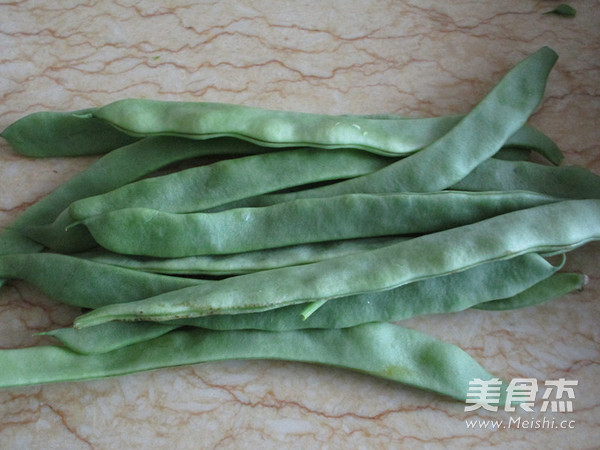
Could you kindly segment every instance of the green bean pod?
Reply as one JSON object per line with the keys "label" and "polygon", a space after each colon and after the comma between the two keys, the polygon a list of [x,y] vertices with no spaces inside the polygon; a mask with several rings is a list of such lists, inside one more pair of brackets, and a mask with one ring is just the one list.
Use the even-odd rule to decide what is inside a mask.
{"label": "green bean pod", "polygon": [[67,157],[100,154],[128,145],[139,139],[118,130],[103,121],[92,116],[94,108],[69,112],[42,111],[30,114],[16,121],[7,127],[0,135],[9,142],[14,150],[24,156],[40,158],[47,157]]}
{"label": "green bean pod", "polygon": [[[89,167],[66,182],[23,212],[4,233],[0,234],[0,254],[37,251],[44,247],[38,243],[52,242],[55,248],[71,253],[81,247],[86,248],[93,244],[93,240],[84,227],[75,227],[65,234],[65,228],[73,222],[67,210],[71,203],[84,197],[102,194],[134,181],[173,163],[197,157],[220,155],[232,155],[258,152],[259,148],[249,143],[228,139],[213,140],[209,142],[201,142],[169,137],[157,137],[144,139],[113,151],[101,158]],[[33,240],[23,235],[30,234]]]}
{"label": "green bean pod", "polygon": [[506,259],[531,252],[568,251],[591,241],[600,239],[600,200],[570,200],[539,206],[501,215],[472,224],[425,235],[382,248],[310,264],[247,274],[180,290],[140,301],[105,306],[78,317],[73,325],[78,329],[114,320],[147,320],[162,321],[216,314],[229,314],[262,311],[288,305],[321,300],[329,300],[356,294],[389,289],[419,280],[463,270],[483,263]]}
{"label": "green bean pod", "polygon": [[[102,154],[132,143],[139,139],[121,131],[92,115],[96,108],[89,109],[68,112],[48,111],[35,112],[19,119],[7,127],[0,135],[10,143],[14,151],[29,157],[67,157],[87,155]],[[413,142],[413,148],[418,142],[423,146],[444,134],[459,120],[461,116],[451,116],[419,119],[381,114],[365,116],[346,116],[363,120],[388,120],[394,122],[409,120],[422,135]],[[531,127],[525,126],[509,139],[508,144],[535,149],[555,164],[559,164],[563,158],[559,148],[548,137]],[[406,127],[400,126],[398,132]],[[411,150],[417,151],[418,147]]]}
{"label": "green bean pod", "polygon": [[315,242],[393,235],[408,235],[429,233],[470,223],[507,212],[558,201],[554,198],[526,192],[502,192],[472,193],[446,191],[429,193],[373,194],[355,194],[313,199],[301,199],[261,208],[241,208],[211,213],[176,214],[144,208],[126,208],[91,217],[83,222],[98,244],[107,249],[122,254],[141,255],[165,258],[238,253]]}
{"label": "green bean pod", "polygon": [[305,146],[330,149],[343,148],[354,148],[389,156],[404,156],[418,150],[449,130],[456,122],[455,116],[439,118],[404,118],[400,120],[363,118],[359,116],[331,115],[272,110],[231,104],[199,102],[173,102],[142,99],[123,99],[92,111],[91,116],[104,120],[122,132],[135,136],[171,135],[194,139],[209,139],[226,136],[248,141],[265,147],[274,148]]}
{"label": "green bean pod", "polygon": [[64,345],[79,353],[101,353],[155,337],[182,326],[192,326],[217,330],[254,329],[277,331],[311,328],[344,328],[372,322],[395,322],[419,315],[449,313],[463,310],[483,302],[498,301],[505,302],[554,274],[562,264],[555,267],[536,254],[528,254],[505,261],[499,261],[481,265],[464,271],[414,282],[391,290],[354,295],[335,301],[326,302],[317,312],[304,320],[300,315],[307,304],[294,305],[256,313],[225,315],[217,315],[172,321],[167,323],[145,322],[111,322],[83,329],[63,328],[44,333],[55,337]]}
{"label": "green bean pod", "polygon": [[[483,162],[456,184],[449,187],[450,190],[478,192],[493,191],[517,191],[522,190],[565,199],[600,199],[600,176],[585,168],[573,165],[569,166],[553,167],[527,161],[504,160],[492,158]],[[341,182],[331,186],[312,188],[290,193],[279,193],[262,195],[229,204],[226,208],[267,206],[301,198],[317,198],[348,189],[340,189],[347,182]],[[385,187],[376,189],[373,191],[386,191]],[[341,185],[332,191],[337,184]]]}
{"label": "green bean pod", "polygon": [[[276,333],[256,330],[210,331],[199,329],[187,329],[177,330],[160,337],[107,353],[94,355],[82,355],[60,347],[49,346],[10,350],[0,350],[0,387],[8,387],[64,381],[86,380],[121,375],[166,367],[236,359],[271,359],[321,364],[353,370],[434,392],[464,401],[469,389],[469,381],[476,378],[488,380],[493,377],[465,352],[456,346],[436,339],[417,331],[390,324],[369,324],[351,328],[327,330],[299,330]],[[501,394],[500,403],[506,397]]]}
{"label": "green bean pod", "polygon": [[510,298],[496,300],[475,305],[471,308],[492,311],[498,311],[518,309],[534,306],[563,296],[574,291],[583,289],[588,280],[584,274],[574,273],[557,273],[552,276],[540,282],[528,289]]}
{"label": "green bean pod", "polygon": [[218,206],[248,197],[311,183],[351,178],[373,172],[389,164],[391,159],[355,150],[340,149],[326,153],[319,149],[301,148],[230,159],[161,176],[138,181],[101,195],[84,198],[73,203],[69,209],[70,215],[77,221],[110,211],[129,207],[142,207],[180,213],[200,211]]}
{"label": "green bean pod", "polygon": [[179,275],[194,275],[229,276],[296,265],[306,264],[336,257],[360,252],[393,244],[411,238],[404,236],[387,236],[374,238],[364,238],[349,240],[303,244],[264,250],[224,255],[207,255],[177,258],[158,258],[119,254],[99,248],[76,254],[75,256],[97,262],[156,273]]}
{"label": "green bean pod", "polygon": [[600,176],[583,167],[573,166],[552,167],[525,161],[504,161],[491,159],[482,163],[461,181],[451,187],[453,189],[469,191],[506,190],[526,190],[552,196],[558,196],[571,199],[600,199]]}
{"label": "green bean pod", "polygon": [[[163,176],[146,179],[131,183],[101,195],[83,198],[73,203],[69,209],[70,216],[77,221],[113,210],[130,207],[141,207],[179,213],[201,211],[232,203],[242,199],[289,188],[317,182],[353,178],[374,172],[392,163],[394,160],[355,150],[340,149],[332,152],[323,152],[318,149],[300,148],[221,161],[205,166],[192,168]],[[512,149],[523,153],[523,149]]]}
{"label": "green bean pod", "polygon": [[179,327],[178,325],[165,324],[154,322],[110,322],[101,325],[80,330],[77,330],[71,327],[51,330],[46,332],[38,333],[39,335],[50,336],[54,337],[66,348],[80,354],[97,354],[110,352],[125,347],[159,337]]}
{"label": "green bean pod", "polygon": [[[218,103],[166,102],[141,99],[124,99],[91,111],[92,116],[106,121],[122,131],[135,136],[162,135],[175,135],[195,139],[204,139],[229,136],[271,147],[294,146],[298,145],[327,148],[339,148],[350,147],[387,155],[405,155],[413,149],[423,148],[423,142],[416,141],[425,134],[419,127],[428,119],[402,119],[397,121],[389,120],[365,119],[355,116],[333,116],[286,111],[277,111],[251,107]],[[545,47],[519,63],[508,75],[510,88],[517,90],[501,95],[500,109],[505,108],[507,99],[523,105],[536,96],[537,85],[544,77],[556,58],[555,52]],[[526,122],[523,122],[504,137],[504,141]],[[502,116],[507,112],[499,111]]]}
{"label": "green bean pod", "polygon": [[548,74],[556,60],[556,53],[545,47],[518,64],[465,116],[453,128],[440,138],[418,152],[391,164],[373,173],[329,185],[297,192],[271,196],[263,196],[235,206],[261,206],[301,198],[323,197],[353,193],[428,192],[447,189],[459,182],[483,162],[493,157],[501,148],[509,136],[519,130],[539,104],[543,96]]}
{"label": "green bean pod", "polygon": [[531,156],[531,152],[529,149],[515,148],[503,148],[495,154],[493,158],[498,159],[512,161],[529,161]]}
{"label": "green bean pod", "polygon": [[134,301],[206,282],[201,279],[178,277],[149,273],[85,260],[66,255],[50,253],[32,253],[30,254],[13,254],[0,256],[0,278],[25,280],[35,286],[50,298],[66,304],[87,308],[97,308],[112,303]]}
{"label": "green bean pod", "polygon": [[265,147],[277,148],[295,146],[306,146],[322,148],[355,148],[385,155],[402,156],[415,152],[447,131],[457,122],[453,115],[446,118],[425,118],[390,120],[371,119],[344,115],[340,116],[265,109],[232,104],[197,102],[171,102],[142,99],[124,99],[104,106],[94,111],[91,116],[104,120],[119,130],[134,136],[171,135],[195,139],[207,139],[226,136],[249,141]]}

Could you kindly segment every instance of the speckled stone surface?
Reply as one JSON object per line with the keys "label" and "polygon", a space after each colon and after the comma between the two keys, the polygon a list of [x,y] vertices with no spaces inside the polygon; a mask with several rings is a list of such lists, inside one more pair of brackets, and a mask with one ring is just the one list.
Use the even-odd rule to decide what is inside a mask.
{"label": "speckled stone surface", "polygon": [[[335,114],[395,113],[419,117],[467,112],[515,63],[545,44],[561,56],[549,79],[545,100],[530,122],[550,135],[563,148],[567,164],[579,164],[600,173],[600,84],[600,12],[596,1],[571,1],[578,13],[574,19],[542,14],[559,3],[552,1],[332,1],[328,2],[232,1],[34,1],[0,2],[0,130],[22,116],[40,110],[69,110],[97,106],[126,97],[227,102],[269,108]],[[471,311],[410,320],[404,323],[461,346],[488,370],[506,379],[578,380],[572,412],[465,411],[465,405],[393,383],[331,368],[274,361],[235,361],[174,368],[104,380],[0,390],[0,449],[216,448],[597,448],[600,438],[599,245],[593,244],[570,254],[568,269],[585,272],[591,279],[585,290],[538,307],[508,312]],[[95,157],[35,160],[17,156],[3,140],[0,144],[0,226],[8,226],[26,207],[93,162]],[[69,325],[79,311],[47,299],[26,283],[12,282],[0,289],[0,348],[13,348],[50,343],[49,338],[32,335],[36,332]],[[499,429],[467,426],[468,419],[504,420]],[[507,425],[518,418],[533,424],[528,428]],[[535,419],[557,425],[535,427]]]}

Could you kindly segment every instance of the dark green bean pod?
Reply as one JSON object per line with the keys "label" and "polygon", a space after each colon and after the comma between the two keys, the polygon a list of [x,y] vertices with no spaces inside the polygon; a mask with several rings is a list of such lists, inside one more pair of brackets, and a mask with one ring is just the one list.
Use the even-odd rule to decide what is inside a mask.
{"label": "dark green bean pod", "polygon": [[529,161],[531,156],[531,152],[529,149],[515,148],[503,148],[494,155],[494,158],[503,160],[514,161]]}

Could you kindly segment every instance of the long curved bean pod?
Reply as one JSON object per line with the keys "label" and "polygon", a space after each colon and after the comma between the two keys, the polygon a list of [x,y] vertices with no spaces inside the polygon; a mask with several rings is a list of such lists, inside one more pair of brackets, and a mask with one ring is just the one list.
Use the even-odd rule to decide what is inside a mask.
{"label": "long curved bean pod", "polygon": [[[18,232],[20,228],[26,226],[39,226],[58,221],[54,228],[59,234],[72,221],[65,214],[60,218],[60,214],[74,201],[86,196],[94,195],[108,191],[135,180],[171,163],[207,153],[207,149],[218,147],[218,140],[204,147],[182,139],[170,138],[151,138],[142,140],[115,150],[106,155],[28,208],[11,224],[11,228],[0,234],[0,254],[37,251],[43,247]],[[79,234],[79,239],[90,241],[90,237],[81,226],[81,230],[74,231],[71,235]],[[231,142],[232,145],[224,145],[229,149],[236,144]]]}
{"label": "long curved bean pod", "polygon": [[32,253],[30,254],[14,254],[0,256],[0,278],[25,280],[38,288],[49,297],[63,303],[86,308],[97,308],[112,303],[139,300],[173,290],[200,284],[207,281],[191,278],[176,277],[143,272],[80,259],[71,256],[51,253]]}
{"label": "long curved bean pod", "polygon": [[242,208],[213,213],[175,214],[144,208],[126,208],[91,217],[83,222],[99,245],[111,251],[126,254],[151,256],[164,258],[238,253],[305,243],[378,236],[424,234],[471,223],[493,216],[516,210],[558,201],[554,198],[526,192],[469,193],[446,191],[429,193],[373,194],[355,194],[313,199],[301,199],[261,208]]}
{"label": "long curved bean pod", "polygon": [[[452,190],[481,192],[486,191],[506,191],[523,190],[566,199],[600,199],[600,176],[583,167],[571,166],[552,167],[527,161],[514,161],[492,158],[483,162],[456,184],[448,188]],[[268,194],[250,198],[227,205],[227,208],[267,206],[300,198],[311,198],[325,196],[334,185],[325,187],[314,188],[296,192]]]}
{"label": "long curved bean pod", "polygon": [[488,380],[493,377],[465,352],[456,346],[436,339],[417,331],[391,324],[369,324],[351,328],[328,330],[300,330],[276,333],[255,330],[235,331],[210,331],[199,329],[177,330],[155,339],[126,347],[112,352],[95,355],[81,355],[63,348],[50,346],[11,350],[0,350],[0,388],[53,382],[83,380],[120,375],[171,366],[186,365],[212,361],[239,359],[274,359],[322,364],[349,369],[424,389],[464,401],[469,388],[469,381],[476,378]]}
{"label": "long curved bean pod", "polygon": [[326,302],[317,312],[305,320],[300,315],[306,304],[294,305],[256,313],[228,315],[217,315],[172,321],[167,323],[145,322],[110,322],[100,325],[81,329],[63,328],[44,333],[55,337],[65,346],[80,353],[101,353],[159,336],[180,326],[192,326],[218,330],[257,329],[276,331],[311,328],[344,328],[372,322],[394,322],[420,315],[447,313],[463,310],[483,302],[509,299],[554,274],[560,267],[554,267],[537,254],[528,254],[505,261],[492,262],[459,272],[415,282],[391,290],[354,295],[339,301]]}
{"label": "long curved bean pod", "polygon": [[172,163],[194,157],[210,154],[222,144],[228,149],[230,144],[226,141],[212,141],[206,146],[182,139],[161,137],[144,139],[132,144],[117,149],[102,157],[82,172],[76,175],[30,207],[18,217],[12,226],[17,228],[23,224],[45,224],[52,223],[65,208],[78,199],[112,190],[138,179]]}
{"label": "long curved bean pod", "polygon": [[493,311],[518,309],[536,305],[553,300],[576,290],[582,290],[587,282],[587,278],[585,275],[576,273],[557,273],[552,276],[540,282],[528,289],[510,298],[496,300],[475,305],[472,308]]}
{"label": "long curved bean pod", "polygon": [[[532,150],[543,156],[549,161],[555,165],[560,165],[564,159],[564,155],[560,149],[552,139],[532,126],[527,125],[523,125],[517,132],[507,139],[504,145],[507,149]],[[413,119],[412,118],[388,114],[372,114],[374,115],[358,116],[348,115],[348,117],[355,117],[383,120]],[[462,120],[462,115],[449,116],[456,120],[455,124]],[[445,117],[442,120],[450,120]],[[445,133],[440,133],[439,136],[440,137]]]}
{"label": "long curved bean pod", "polygon": [[330,152],[323,152],[317,149],[303,148],[278,152],[255,155],[218,162],[205,166],[192,168],[171,174],[138,181],[97,196],[86,197],[73,203],[69,209],[70,216],[77,221],[113,210],[132,207],[141,207],[179,213],[201,211],[229,204],[246,198],[315,182],[358,177],[374,172],[390,164],[393,160],[354,150],[341,149]]}
{"label": "long curved bean pod", "polygon": [[180,213],[200,211],[218,206],[248,197],[311,183],[350,178],[371,173],[389,164],[391,159],[355,150],[341,149],[324,153],[321,149],[300,148],[230,159],[161,176],[138,181],[98,196],[88,197],[75,202],[70,206],[69,213],[76,220],[81,220],[113,210],[132,207],[142,207]]}
{"label": "long curved bean pod", "polygon": [[[333,116],[261,109],[237,105],[214,103],[166,102],[141,99],[124,99],[94,110],[91,114],[134,136],[163,135],[174,135],[197,139],[204,139],[225,136],[230,136],[272,147],[302,145],[329,148],[350,147],[387,155],[402,155],[407,153],[407,149],[423,147],[422,143],[414,143],[423,133],[417,130],[414,120],[404,119],[398,121],[366,119],[354,116]],[[503,80],[498,85],[502,91],[517,89],[502,94],[497,105],[502,109],[506,107],[507,99],[522,107],[534,98],[534,108],[538,104],[537,93],[540,82],[556,59],[556,54],[550,49],[545,47],[519,63],[508,75],[510,81]],[[503,142],[524,124],[525,120],[503,137]],[[507,111],[499,111],[503,117]],[[427,119],[415,119],[423,123]]]}
{"label": "long curved bean pod", "polygon": [[523,150],[531,150],[535,151],[543,156],[555,165],[560,165],[564,159],[562,152],[553,140],[538,130],[528,125],[524,125],[504,143],[504,146],[508,148],[517,148]]}
{"label": "long curved bean pod", "polygon": [[353,192],[399,192],[403,191],[420,192],[442,190],[458,182],[482,162],[490,158],[498,151],[509,136],[520,128],[539,104],[543,95],[548,74],[556,60],[556,53],[545,47],[516,65],[458,124],[442,137],[421,151],[386,167],[372,174],[324,187],[319,190],[319,195],[334,195]]}
{"label": "long curved bean pod", "polygon": [[[66,112],[48,111],[35,112],[19,119],[7,127],[0,135],[8,141],[16,152],[28,157],[59,157],[101,154],[129,144],[139,139],[123,132],[93,116],[94,108],[83,110]],[[412,151],[417,151],[418,142],[423,146],[441,136],[459,120],[461,116],[451,116],[419,119],[402,117],[395,115],[373,115],[369,116],[346,116],[352,118],[378,120],[388,120],[395,122],[409,119],[423,136],[414,142]],[[556,165],[564,158],[555,143],[542,133],[529,126],[525,126],[507,141],[508,145],[535,149]],[[404,128],[401,124],[399,131]]]}
{"label": "long curved bean pod", "polygon": [[74,325],[77,329],[114,320],[169,320],[215,314],[254,312],[299,303],[332,299],[361,293],[390,289],[415,281],[466,269],[487,262],[506,259],[531,252],[568,251],[591,241],[600,239],[600,200],[570,200],[508,213],[472,224],[422,236],[382,248],[310,264],[242,275],[177,291],[140,301],[102,307],[77,318]]}
{"label": "long curved bean pod", "polygon": [[77,254],[75,256],[97,262],[156,273],[187,275],[236,275],[289,266],[311,263],[344,255],[352,254],[381,247],[405,240],[409,238],[404,236],[369,238],[307,244],[226,255],[207,255],[178,258],[164,258],[138,257],[131,255],[124,255],[107,251],[103,249],[97,249]]}
{"label": "long curved bean pod", "polygon": [[558,195],[563,198],[578,199],[585,199],[600,198],[600,176],[582,167],[572,166],[553,167],[524,161],[504,161],[492,159],[484,162],[458,183],[452,186],[452,189],[471,191],[504,190],[518,190],[522,189],[551,196]]}
{"label": "long curved bean pod", "polygon": [[9,142],[15,151],[25,156],[34,157],[60,157],[90,155],[104,153],[132,143],[139,139],[122,132],[92,116],[93,108],[79,111],[65,112],[43,111],[30,114],[16,121],[7,127],[0,135]]}
{"label": "long curved bean pod", "polygon": [[170,102],[142,99],[124,99],[104,106],[92,112],[92,116],[106,121],[121,131],[134,136],[171,135],[195,139],[209,139],[226,136],[249,141],[265,147],[277,148],[295,146],[306,146],[322,148],[355,148],[385,155],[402,156],[415,152],[449,130],[456,122],[455,117],[403,119],[395,120],[362,118],[358,116],[337,116],[265,109],[232,104],[197,102]]}
{"label": "long curved bean pod", "polygon": [[93,244],[93,240],[84,227],[73,227],[67,234],[64,229],[73,222],[66,209],[71,203],[84,197],[96,195],[107,192],[134,181],[170,164],[191,158],[204,156],[240,154],[258,152],[258,148],[252,144],[230,139],[224,139],[201,142],[169,137],[156,137],[141,140],[133,144],[114,150],[101,158],[85,170],[69,180],[27,209],[11,225],[11,234],[0,238],[0,254],[13,253],[20,249],[24,252],[32,250],[14,242],[15,233],[27,234],[28,239],[42,244],[53,242],[54,248],[71,253],[81,247],[86,248]]}
{"label": "long curved bean pod", "polygon": [[539,104],[542,98],[548,74],[556,60],[556,53],[545,47],[516,65],[461,121],[443,136],[417,153],[411,155],[373,173],[318,188],[278,195],[260,197],[234,206],[262,206],[300,198],[323,197],[353,193],[426,192],[444,190],[457,183],[484,161],[494,156],[503,145],[508,137],[522,126]]}
{"label": "long curved bean pod", "polygon": [[[168,323],[176,325],[194,326],[218,330],[239,329],[261,329],[278,331],[307,328],[343,328],[371,322],[395,322],[422,315],[451,313],[491,302],[506,302],[506,309],[510,309],[508,300],[520,295],[539,283],[554,276],[556,271],[562,267],[562,263],[554,267],[537,254],[527,254],[510,259],[482,264],[463,271],[421,280],[388,290],[358,294],[346,297],[337,301],[328,301],[314,313],[304,320],[301,313],[307,304],[293,305],[256,313],[225,315],[216,315],[177,320]],[[532,293],[531,298],[542,292]],[[125,324],[136,322],[121,322]]]}

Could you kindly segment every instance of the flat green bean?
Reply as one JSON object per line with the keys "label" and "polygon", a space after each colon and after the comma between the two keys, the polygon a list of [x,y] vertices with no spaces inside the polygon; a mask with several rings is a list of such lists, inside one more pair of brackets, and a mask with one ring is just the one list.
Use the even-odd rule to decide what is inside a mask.
{"label": "flat green bean", "polygon": [[114,320],[147,320],[162,321],[216,314],[227,314],[262,311],[288,305],[321,300],[329,300],[350,295],[389,289],[419,280],[463,270],[483,263],[506,259],[531,252],[568,251],[600,238],[600,200],[569,200],[512,212],[471,224],[425,235],[382,248],[305,265],[283,268],[243,275],[167,293],[141,301],[105,306],[76,318],[74,325],[77,329]]}
{"label": "flat green bean", "polygon": [[[101,158],[89,167],[66,182],[23,212],[11,225],[10,234],[0,238],[0,254],[11,253],[34,251],[15,240],[15,234],[27,235],[27,239],[44,244],[51,243],[56,250],[67,252],[73,252],[82,247],[87,249],[94,241],[84,227],[72,227],[67,234],[64,229],[73,222],[67,209],[71,203],[84,197],[102,194],[139,179],[173,163],[196,157],[219,155],[231,155],[258,152],[259,148],[251,144],[230,139],[213,140],[209,142],[197,142],[179,138],[165,137],[156,137],[141,140],[133,144],[114,150]],[[37,250],[42,248],[38,245]]]}
{"label": "flat green bean", "polygon": [[[7,127],[0,135],[8,141],[16,152],[28,157],[57,157],[101,154],[132,143],[137,139],[100,120],[93,117],[94,108],[85,110],[66,112],[44,111],[32,113],[16,121]],[[418,151],[417,144],[423,146],[441,136],[460,120],[461,115],[418,119],[393,115],[380,114],[364,116],[344,116],[350,119],[355,118],[359,120],[387,120],[394,122],[409,120],[416,132],[421,134],[406,152]],[[507,141],[507,145],[534,149],[554,164],[560,164],[563,158],[561,151],[552,140],[534,128],[526,125]],[[398,133],[404,129],[406,125],[403,121],[398,128]]]}
{"label": "flat green bean", "polygon": [[77,254],[75,256],[97,262],[157,273],[188,275],[236,275],[289,266],[311,263],[344,255],[356,253],[393,244],[409,238],[404,236],[369,238],[306,244],[226,255],[207,255],[177,258],[156,258],[121,254],[107,251],[100,248]]}
{"label": "flat green bean", "polygon": [[32,157],[61,157],[91,155],[104,153],[132,143],[139,139],[122,132],[92,116],[94,108],[69,112],[40,111],[30,114],[16,121],[7,127],[0,135],[9,142],[15,151],[25,156]]}
{"label": "flat green bean", "polygon": [[159,337],[179,327],[180,326],[153,322],[111,322],[105,324],[80,330],[72,328],[62,328],[40,333],[38,334],[55,337],[63,346],[79,354],[93,354],[106,353],[112,351],[131,345]]}
{"label": "flat green bean", "polygon": [[[326,148],[350,147],[387,155],[404,155],[413,150],[423,147],[423,142],[415,142],[424,135],[420,127],[427,119],[410,119],[392,120],[362,119],[356,116],[333,116],[286,111],[277,111],[251,107],[218,103],[166,102],[141,99],[124,99],[91,111],[92,115],[108,122],[120,130],[135,136],[161,135],[174,135],[197,139],[204,139],[225,136],[230,136],[272,147],[302,145]],[[537,94],[538,86],[557,56],[550,48],[544,47],[520,63],[508,75],[524,72],[524,76],[519,75],[517,80],[499,84],[509,84],[514,91],[501,94],[498,104],[500,116],[505,116],[509,111],[503,109],[507,107],[506,99],[510,98],[515,109],[510,111],[511,115],[534,99],[534,108],[538,104]],[[503,136],[503,142],[524,124],[525,120],[518,120],[519,125]]]}
{"label": "flat green bean", "polygon": [[0,387],[7,387],[65,381],[86,380],[132,373],[165,367],[235,359],[272,359],[321,364],[353,370],[434,392],[464,401],[469,388],[469,381],[476,378],[488,380],[493,377],[465,352],[456,346],[433,338],[420,332],[395,325],[382,323],[335,330],[299,330],[275,333],[255,330],[233,331],[210,331],[199,329],[176,330],[160,337],[107,353],[94,355],[82,355],[60,347],[48,346],[9,350],[0,350]]}
{"label": "flat green bean", "polygon": [[[221,330],[236,329],[262,329],[276,331],[307,328],[343,328],[371,322],[396,322],[417,316],[458,312],[477,305],[483,305],[489,302],[505,302],[508,310],[508,300],[520,295],[539,283],[555,275],[562,265],[553,266],[538,254],[527,254],[507,260],[485,263],[462,271],[416,281],[388,290],[363,293],[341,298],[337,301],[327,301],[316,313],[303,320],[301,314],[306,304],[293,305],[255,313],[226,315],[215,315],[172,321],[168,324],[192,326]],[[128,325],[137,322],[121,322]],[[530,295],[532,299],[537,292]]]}
{"label": "flat green bean", "polygon": [[[483,162],[456,184],[448,188],[452,190],[480,192],[485,191],[508,191],[523,190],[566,199],[600,199],[600,176],[585,168],[573,165],[569,166],[553,167],[527,161],[514,161],[492,158]],[[229,208],[236,207],[254,207],[271,205],[300,198],[312,198],[326,196],[330,187],[314,188],[296,192],[267,194],[225,205]]]}
{"label": "flat green bean", "polygon": [[268,148],[277,148],[295,146],[306,146],[322,148],[355,148],[385,155],[403,156],[417,151],[443,134],[457,122],[455,116],[430,118],[376,119],[342,115],[338,116],[287,111],[270,110],[233,104],[198,102],[173,102],[142,99],[124,99],[104,106],[90,113],[95,117],[106,121],[121,131],[134,136],[171,135],[195,139],[209,139],[226,136],[249,141]]}
{"label": "flat green bean", "polygon": [[583,167],[571,166],[552,167],[525,161],[504,161],[491,159],[482,163],[460,182],[452,186],[451,189],[470,191],[509,190],[526,190],[552,196],[559,196],[563,198],[578,199],[587,199],[600,198],[600,176]]}
{"label": "flat green bean", "polygon": [[[25,227],[37,226],[43,228],[57,243],[64,238],[64,229],[71,221],[70,217],[60,213],[74,201],[85,196],[102,193],[139,178],[168,164],[200,154],[204,151],[198,145],[192,145],[183,139],[163,138],[154,138],[142,140],[115,150],[101,158],[85,170],[68,181],[25,210],[8,228],[0,231],[0,254],[27,253],[41,251],[44,245],[24,235],[19,230]],[[16,136],[26,139],[27,129],[38,124],[42,129],[39,135],[31,134],[35,137],[34,142],[22,144],[26,146],[48,145],[55,141],[49,138],[49,142],[35,141],[61,130],[71,122],[63,120],[64,114],[39,116],[49,121],[51,126],[44,128],[35,116],[12,129]],[[91,237],[83,226],[69,233],[69,238],[73,241],[91,242]],[[93,138],[98,137],[92,133]],[[76,133],[79,137],[84,136]]]}
{"label": "flat green bean", "polygon": [[564,156],[559,148],[553,140],[538,130],[528,125],[524,125],[504,143],[504,147],[523,150],[531,150],[535,151],[546,158],[549,161],[555,165],[560,165],[564,159]]}
{"label": "flat green bean", "polygon": [[313,199],[301,199],[261,208],[241,208],[212,213],[177,214],[144,208],[126,208],[91,217],[83,222],[98,244],[111,251],[123,254],[141,255],[165,258],[238,253],[314,242],[394,235],[407,235],[429,233],[470,223],[512,211],[558,201],[554,198],[526,192],[500,192],[472,193],[446,191],[426,193],[375,194],[355,194]]}
{"label": "flat green bean", "polygon": [[242,205],[249,206],[263,206],[299,198],[324,197],[352,193],[427,192],[444,190],[457,183],[465,177],[482,162],[493,157],[501,148],[509,136],[517,131],[538,106],[542,98],[548,74],[556,60],[556,54],[551,50],[544,47],[518,64],[465,116],[447,133],[417,153],[411,155],[373,173],[318,188],[278,195],[260,197]]}
{"label": "flat green bean", "polygon": [[515,148],[503,148],[494,155],[494,158],[503,160],[516,161],[530,161],[531,151],[527,149]]}
{"label": "flat green bean", "polygon": [[[540,131],[533,127],[528,125],[523,125],[517,132],[508,138],[504,145],[509,149],[528,151],[535,151],[545,158],[554,165],[560,165],[564,158],[562,151],[552,139]],[[464,115],[454,115],[437,118],[443,126],[439,127],[436,139],[442,136],[462,119]],[[358,117],[362,119],[391,120],[407,119],[411,120],[415,120],[414,118],[389,114],[374,114],[370,115],[362,115],[358,116],[352,115],[344,115],[348,117]],[[429,118],[425,120],[437,119],[435,118]]]}
{"label": "flat green bean", "polygon": [[491,311],[510,310],[534,306],[563,296],[576,290],[582,290],[587,281],[586,275],[575,273],[557,273],[552,276],[540,282],[519,294],[507,299],[500,299],[475,305],[471,308]]}
{"label": "flat green bean", "polygon": [[419,315],[449,313],[463,310],[483,302],[509,299],[554,274],[560,267],[551,265],[543,258],[535,254],[528,254],[508,260],[484,264],[459,272],[419,281],[386,291],[360,294],[325,303],[317,312],[305,320],[300,316],[306,304],[293,305],[257,313],[226,315],[217,315],[172,321],[167,323],[145,322],[111,322],[83,329],[63,328],[44,333],[55,337],[64,345],[79,353],[101,353],[159,336],[180,326],[192,326],[217,330],[254,329],[277,331],[311,328],[344,328],[372,322],[395,322]]}
{"label": "flat green bean", "polygon": [[155,274],[85,260],[66,255],[50,253],[33,253],[29,254],[0,255],[0,278],[25,280],[35,286],[50,298],[66,304],[87,308],[97,308],[115,302],[125,302],[139,300],[170,291],[203,283],[204,280]]}
{"label": "flat green bean", "polygon": [[77,221],[110,211],[124,208],[141,207],[180,213],[200,211],[252,196],[317,182],[351,178],[373,172],[389,164],[391,159],[355,150],[341,149],[324,153],[321,149],[301,148],[230,159],[161,176],[140,180],[99,196],[88,197],[75,202],[69,208],[70,215]]}

